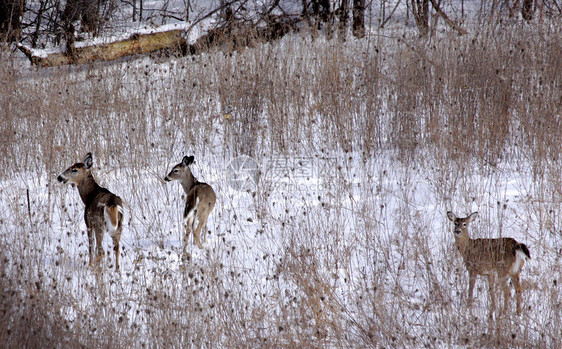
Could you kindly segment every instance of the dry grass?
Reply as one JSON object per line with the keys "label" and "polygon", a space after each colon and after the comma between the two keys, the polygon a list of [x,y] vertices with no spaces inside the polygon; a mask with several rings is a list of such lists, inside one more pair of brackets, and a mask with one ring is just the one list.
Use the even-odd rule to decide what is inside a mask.
{"label": "dry grass", "polygon": [[[348,347],[383,346],[554,347],[561,333],[559,277],[562,194],[560,180],[562,52],[559,27],[515,25],[464,37],[440,37],[421,42],[400,33],[347,42],[303,39],[297,36],[228,55],[217,52],[155,64],[150,57],[119,63],[18,72],[0,63],[0,152],[0,193],[1,294],[0,337],[6,346],[165,347],[190,346],[321,346]],[[477,283],[475,319],[470,319],[466,307],[467,277],[444,214],[448,208],[463,214],[477,208],[482,214],[473,231],[480,236],[513,236],[530,246],[532,258],[522,274],[525,290],[523,316],[515,318],[513,306],[506,316],[487,321],[486,283]],[[57,174],[88,151],[94,152],[96,177],[127,202],[122,276],[87,269],[86,238],[81,230],[83,208],[75,191],[54,183]],[[210,219],[211,240],[205,254],[191,253],[187,260],[179,261],[172,241],[180,237],[180,188],[161,184],[161,178],[184,153],[197,154],[197,174],[214,185],[221,199]],[[295,178],[295,173],[265,182],[251,194],[229,191],[223,170],[230,159],[244,153],[265,164],[274,155],[296,155],[315,159],[316,164],[335,164],[317,175],[322,186],[317,190]],[[521,195],[509,194],[514,187]]]}

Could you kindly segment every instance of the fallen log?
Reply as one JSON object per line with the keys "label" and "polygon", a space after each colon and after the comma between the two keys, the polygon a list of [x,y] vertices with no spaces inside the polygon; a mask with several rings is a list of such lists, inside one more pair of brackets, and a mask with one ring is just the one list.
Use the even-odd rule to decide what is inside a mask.
{"label": "fallen log", "polygon": [[164,49],[180,49],[186,46],[186,41],[183,35],[185,29],[176,29],[172,30],[149,33],[139,33],[131,35],[129,38],[108,43],[85,45],[78,43],[72,49],[65,52],[58,51],[50,53],[40,50],[35,50],[19,44],[18,47],[30,60],[32,64],[44,67],[48,67],[71,64],[82,64],[100,60],[108,61],[135,54],[139,54],[148,53]]}
{"label": "fallen log", "polygon": [[176,50],[181,55],[195,55],[207,51],[212,48],[218,48],[226,52],[231,52],[242,48],[255,46],[257,43],[274,41],[293,31],[297,31],[300,18],[287,16],[269,16],[263,19],[262,25],[258,26],[252,23],[234,22],[227,22],[221,26],[206,30],[204,35],[195,34],[196,38],[190,44],[186,38],[195,26],[193,24],[188,31],[186,26],[181,27],[175,26],[168,30],[161,28],[155,32],[145,33],[136,33],[125,39],[102,43],[98,43],[85,41],[77,42],[66,49],[57,48],[50,52],[45,50],[38,50],[19,44],[18,48],[26,55],[33,65],[48,67],[72,64],[84,64],[100,60],[108,61],[135,54],[144,54],[161,50]]}

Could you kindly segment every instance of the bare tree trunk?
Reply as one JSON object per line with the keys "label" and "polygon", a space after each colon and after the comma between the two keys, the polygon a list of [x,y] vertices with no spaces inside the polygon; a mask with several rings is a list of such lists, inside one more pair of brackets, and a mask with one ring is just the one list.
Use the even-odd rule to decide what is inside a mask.
{"label": "bare tree trunk", "polygon": [[429,0],[411,0],[412,8],[412,12],[414,16],[415,21],[418,28],[419,34],[422,37],[427,35],[429,31]]}
{"label": "bare tree trunk", "polygon": [[307,0],[302,0],[302,14],[301,14],[304,19],[308,20],[309,18],[308,5]]}
{"label": "bare tree trunk", "polygon": [[522,16],[526,21],[530,21],[533,17],[534,12],[533,1],[534,0],[522,0],[522,5],[521,12]]}
{"label": "bare tree trunk", "polygon": [[358,38],[361,38],[365,36],[365,23],[364,19],[365,9],[365,0],[353,0],[353,35]]}
{"label": "bare tree trunk", "polygon": [[31,44],[34,49],[37,45],[37,42],[39,37],[39,33],[40,33],[43,15],[44,12],[47,4],[47,0],[41,0],[40,5],[37,16],[36,15],[35,26],[35,31],[32,36],[32,40]]}
{"label": "bare tree trunk", "polygon": [[20,30],[20,19],[23,13],[26,4],[26,0],[2,0],[0,3],[0,41],[5,40],[9,42],[16,41],[19,39],[21,33]]}
{"label": "bare tree trunk", "polygon": [[328,22],[330,15],[330,1],[328,0],[313,0],[312,4],[313,8],[313,15],[317,17],[318,18],[320,22],[324,23]]}
{"label": "bare tree trunk", "polygon": [[188,23],[189,22],[191,7],[191,0],[187,0],[186,3],[186,9],[185,7],[186,11],[185,19]]}
{"label": "bare tree trunk", "polygon": [[308,23],[311,27],[315,27],[317,29],[321,29],[322,23],[326,23],[329,19],[331,14],[330,7],[330,0],[312,0],[309,2],[306,0],[302,0],[302,4],[303,8],[302,12],[302,16]]}
{"label": "bare tree trunk", "polygon": [[341,2],[340,6],[338,10],[339,28],[341,35],[345,35],[345,31],[347,26],[348,14],[348,5],[349,1],[347,0],[341,0]]}
{"label": "bare tree trunk", "polygon": [[65,23],[66,30],[68,30],[71,23],[80,19],[84,31],[92,33],[96,33],[99,23],[99,14],[100,0],[68,0],[64,9],[62,16]]}

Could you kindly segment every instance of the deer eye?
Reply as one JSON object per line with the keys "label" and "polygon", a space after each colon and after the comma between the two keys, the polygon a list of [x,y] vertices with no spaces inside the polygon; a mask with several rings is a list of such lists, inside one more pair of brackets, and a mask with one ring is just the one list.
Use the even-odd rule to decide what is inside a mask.
{"label": "deer eye", "polygon": [[178,169],[173,169],[175,170],[172,172],[177,173],[180,171]]}
{"label": "deer eye", "polygon": [[463,227],[466,227],[467,225],[467,223],[463,223]]}
{"label": "deer eye", "polygon": [[71,171],[74,173],[78,172],[77,171],[77,169],[72,169]]}

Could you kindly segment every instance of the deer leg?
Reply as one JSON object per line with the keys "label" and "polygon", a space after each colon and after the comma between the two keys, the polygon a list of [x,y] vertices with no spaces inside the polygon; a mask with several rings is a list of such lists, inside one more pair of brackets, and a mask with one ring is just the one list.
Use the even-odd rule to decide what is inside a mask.
{"label": "deer leg", "polygon": [[101,260],[103,259],[104,252],[102,243],[103,241],[103,230],[96,227],[95,231],[96,243],[97,247],[97,251],[96,264],[99,265]]}
{"label": "deer leg", "polygon": [[207,230],[207,226],[206,222],[203,226],[202,230],[203,232],[203,242],[206,243]]}
{"label": "deer leg", "polygon": [[495,304],[495,277],[494,273],[490,273],[488,276],[489,290],[489,292],[491,300],[491,304],[490,309],[489,316],[492,317],[492,313],[494,312],[496,307]]}
{"label": "deer leg", "polygon": [[502,315],[508,309],[508,305],[510,297],[510,291],[509,286],[507,281],[507,277],[502,277],[504,278],[500,278],[500,280],[504,297],[504,303],[502,311]]}
{"label": "deer leg", "polygon": [[199,215],[198,216],[200,230],[199,228],[200,233],[202,230],[203,235],[202,238],[203,242],[206,242],[207,230],[207,222],[208,216],[210,212],[207,210],[201,210]]}
{"label": "deer leg", "polygon": [[187,246],[190,234],[193,229],[193,227],[194,217],[192,216],[188,218],[187,223],[185,239],[184,244],[184,251]]}
{"label": "deer leg", "polygon": [[200,221],[197,227],[194,231],[194,241],[197,246],[201,249],[203,248],[200,239],[200,233],[203,225]]}
{"label": "deer leg", "polygon": [[515,275],[511,276],[511,281],[513,282],[516,293],[517,313],[519,316],[521,312],[521,300],[522,302],[521,286],[520,282],[519,273]]}
{"label": "deer leg", "polygon": [[476,278],[476,274],[469,272],[469,279],[468,298],[468,305],[470,312],[471,317],[472,315],[472,308],[473,294],[473,290]]}
{"label": "deer leg", "polygon": [[121,233],[119,230],[119,232],[115,232],[115,233],[116,234],[112,235],[114,254],[115,252],[115,264],[116,262],[115,269],[117,273],[119,270],[119,250]]}
{"label": "deer leg", "polygon": [[89,249],[89,267],[92,267],[93,265],[94,256],[95,252],[94,239],[94,233],[93,229],[88,227],[87,231],[88,235]]}

